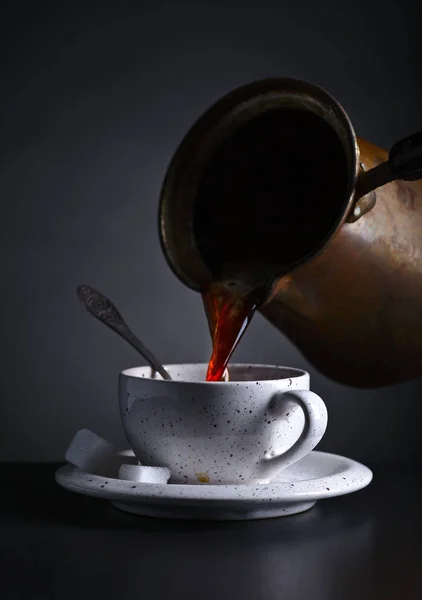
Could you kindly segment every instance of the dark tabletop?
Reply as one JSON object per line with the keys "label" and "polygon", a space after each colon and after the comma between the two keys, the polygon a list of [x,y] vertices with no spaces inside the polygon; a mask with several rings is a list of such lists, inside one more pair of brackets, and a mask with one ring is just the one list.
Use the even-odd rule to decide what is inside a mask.
{"label": "dark tabletop", "polygon": [[422,488],[420,475],[416,467],[374,467],[375,479],[367,489],[345,497],[321,501],[311,510],[300,515],[263,521],[214,523],[159,520],[133,516],[120,512],[105,501],[75,495],[60,488],[54,481],[55,465],[2,465],[2,491],[0,505],[1,598],[5,600],[110,598],[121,600],[201,599],[224,600],[302,600],[422,600]]}

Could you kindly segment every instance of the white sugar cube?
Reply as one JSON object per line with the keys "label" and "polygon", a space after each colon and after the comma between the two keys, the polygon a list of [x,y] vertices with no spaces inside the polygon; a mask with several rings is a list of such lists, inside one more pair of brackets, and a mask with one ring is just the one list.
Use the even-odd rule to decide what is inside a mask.
{"label": "white sugar cube", "polygon": [[133,481],[141,483],[148,483],[167,484],[171,474],[169,469],[165,467],[154,467],[137,465],[123,464],[119,469],[118,474],[118,478],[121,479]]}
{"label": "white sugar cube", "polygon": [[88,429],[82,429],[77,432],[67,450],[65,454],[65,458],[68,462],[89,473],[109,475],[113,470],[116,471],[122,460],[116,456],[117,451],[115,447],[104,439]]}

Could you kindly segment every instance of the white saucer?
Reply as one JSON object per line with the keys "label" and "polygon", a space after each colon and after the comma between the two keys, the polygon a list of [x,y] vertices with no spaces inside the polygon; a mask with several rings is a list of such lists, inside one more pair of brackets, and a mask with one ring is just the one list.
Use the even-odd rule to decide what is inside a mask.
{"label": "white saucer", "polygon": [[[364,465],[342,456],[314,451],[282,472],[271,484],[253,485],[188,485],[139,483],[91,474],[69,464],[62,467],[56,472],[56,480],[61,486],[70,491],[111,501],[119,509],[142,516],[178,519],[235,520],[260,519],[291,515],[310,509],[319,500],[352,493],[365,487],[372,481],[372,471]],[[121,461],[133,462],[133,454],[129,451],[124,451]]]}

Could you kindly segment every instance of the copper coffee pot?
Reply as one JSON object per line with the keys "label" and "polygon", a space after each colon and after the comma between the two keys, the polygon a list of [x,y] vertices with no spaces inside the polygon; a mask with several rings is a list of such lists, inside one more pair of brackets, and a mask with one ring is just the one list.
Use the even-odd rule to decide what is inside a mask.
{"label": "copper coffee pot", "polygon": [[360,387],[375,387],[399,382],[422,375],[422,183],[416,180],[422,178],[422,134],[416,134],[394,145],[389,153],[357,137],[349,118],[338,102],[319,87],[291,79],[272,79],[252,83],[229,93],[210,108],[192,127],[175,153],[167,172],[161,194],[159,217],[160,238],[167,261],[177,276],[189,287],[198,291],[204,290],[212,279],[220,277],[223,265],[232,264],[260,272],[268,280],[266,301],[261,305],[261,312],[298,347],[310,362],[325,375],[344,384]]}

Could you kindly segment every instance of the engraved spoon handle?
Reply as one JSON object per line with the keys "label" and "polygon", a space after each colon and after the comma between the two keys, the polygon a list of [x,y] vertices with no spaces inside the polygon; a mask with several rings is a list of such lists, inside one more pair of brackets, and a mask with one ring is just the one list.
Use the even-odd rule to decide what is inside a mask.
{"label": "engraved spoon handle", "polygon": [[77,289],[77,294],[79,299],[84,305],[90,314],[92,315],[114,331],[124,339],[141,354],[154,370],[158,372],[164,380],[171,380],[170,375],[154,355],[144,345],[129,328],[116,307],[109,299],[99,292],[86,285],[79,285]]}

